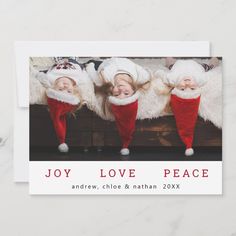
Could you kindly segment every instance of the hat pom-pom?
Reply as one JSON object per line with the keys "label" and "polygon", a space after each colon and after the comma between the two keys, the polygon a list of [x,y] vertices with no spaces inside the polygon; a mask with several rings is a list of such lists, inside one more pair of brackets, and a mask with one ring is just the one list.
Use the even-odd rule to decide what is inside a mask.
{"label": "hat pom-pom", "polygon": [[188,148],[187,150],[186,148],[185,154],[186,156],[190,156],[194,154],[194,150],[192,148]]}
{"label": "hat pom-pom", "polygon": [[67,144],[65,143],[63,143],[58,146],[58,150],[63,153],[67,153],[69,150],[69,148]]}
{"label": "hat pom-pom", "polygon": [[129,155],[130,152],[128,148],[122,148],[120,152],[122,156],[123,155]]}

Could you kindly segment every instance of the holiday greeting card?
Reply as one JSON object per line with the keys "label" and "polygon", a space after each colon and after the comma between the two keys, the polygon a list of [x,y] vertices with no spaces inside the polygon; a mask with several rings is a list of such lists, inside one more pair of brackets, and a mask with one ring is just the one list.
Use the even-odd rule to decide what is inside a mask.
{"label": "holiday greeting card", "polygon": [[16,76],[17,88],[14,106],[14,170],[14,182],[29,182],[29,109],[29,57],[52,57],[78,55],[81,57],[91,57],[96,58],[101,56],[106,57],[160,57],[175,56],[188,57],[194,55],[197,57],[205,57],[210,55],[210,44],[206,41],[150,41],[146,42],[138,41],[91,41],[87,42],[77,41],[52,41],[48,42],[42,41],[24,41],[15,43],[16,67]]}
{"label": "holiday greeting card", "polygon": [[29,58],[29,129],[30,163],[30,194],[222,194],[222,58],[218,57],[154,57],[105,55],[90,56],[76,55],[33,56]]}

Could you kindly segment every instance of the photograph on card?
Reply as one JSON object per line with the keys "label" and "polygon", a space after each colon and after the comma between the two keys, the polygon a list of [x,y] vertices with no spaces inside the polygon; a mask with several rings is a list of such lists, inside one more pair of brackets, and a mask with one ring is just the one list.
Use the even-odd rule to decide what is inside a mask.
{"label": "photograph on card", "polygon": [[102,57],[83,57],[77,56],[65,57],[29,57],[30,114],[30,161],[222,161],[222,57],[216,57]]}

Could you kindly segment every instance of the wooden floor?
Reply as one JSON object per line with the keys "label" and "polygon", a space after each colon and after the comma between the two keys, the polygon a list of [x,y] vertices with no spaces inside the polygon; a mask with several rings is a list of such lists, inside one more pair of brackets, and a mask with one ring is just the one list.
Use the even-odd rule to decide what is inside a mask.
{"label": "wooden floor", "polygon": [[[79,110],[75,117],[67,115],[67,132],[66,143],[71,147],[114,147],[122,145],[120,139],[115,122],[106,121],[97,116],[95,113],[85,108]],[[137,147],[178,147],[183,146],[176,129],[175,120],[173,116],[165,116],[155,119],[137,120],[136,125],[135,132],[130,146]],[[43,105],[30,105],[30,147],[57,147],[58,142],[48,110],[47,106]],[[211,122],[206,122],[201,118],[199,116],[194,133],[194,141],[193,143],[194,147],[222,147],[222,130],[217,128]]]}
{"label": "wooden floor", "polygon": [[57,150],[49,148],[51,149],[30,149],[30,161],[222,161],[222,152],[221,148],[210,147],[208,148],[195,148],[195,154],[189,158],[184,155],[184,148],[139,148],[131,149],[131,152],[129,156],[120,156],[118,148],[109,148],[98,151],[94,147],[87,150],[79,149],[71,149],[69,153],[65,154],[60,154]]}

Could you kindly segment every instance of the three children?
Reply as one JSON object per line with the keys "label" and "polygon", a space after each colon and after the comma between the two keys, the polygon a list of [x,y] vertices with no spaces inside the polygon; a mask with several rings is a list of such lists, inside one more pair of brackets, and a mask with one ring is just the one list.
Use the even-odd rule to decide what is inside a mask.
{"label": "three children", "polygon": [[[104,99],[103,108],[105,114],[107,110],[113,114],[122,143],[122,147],[120,151],[121,155],[129,155],[129,148],[135,129],[135,123],[137,118],[138,102],[141,93],[148,89],[152,78],[151,73],[141,66],[126,58],[110,58],[103,60],[96,68],[93,62],[87,64],[86,70],[82,70],[78,64],[65,61],[54,65],[46,73],[36,71],[32,66],[31,73],[46,87],[47,102],[50,110],[50,114],[60,144],[57,149],[62,152],[68,152],[69,148],[65,141],[66,129],[66,114],[75,111],[81,103],[82,99],[78,89],[78,81],[83,78],[85,73],[92,79],[95,89],[95,93],[101,93]],[[193,154],[192,146],[194,129],[198,114],[198,110],[200,102],[201,88],[207,81],[205,74],[206,68],[193,60],[180,60],[176,61],[167,59],[168,72],[164,75],[159,73],[163,83],[170,87],[171,108],[175,117],[178,131],[180,137],[186,146],[185,154],[188,156]]]}

